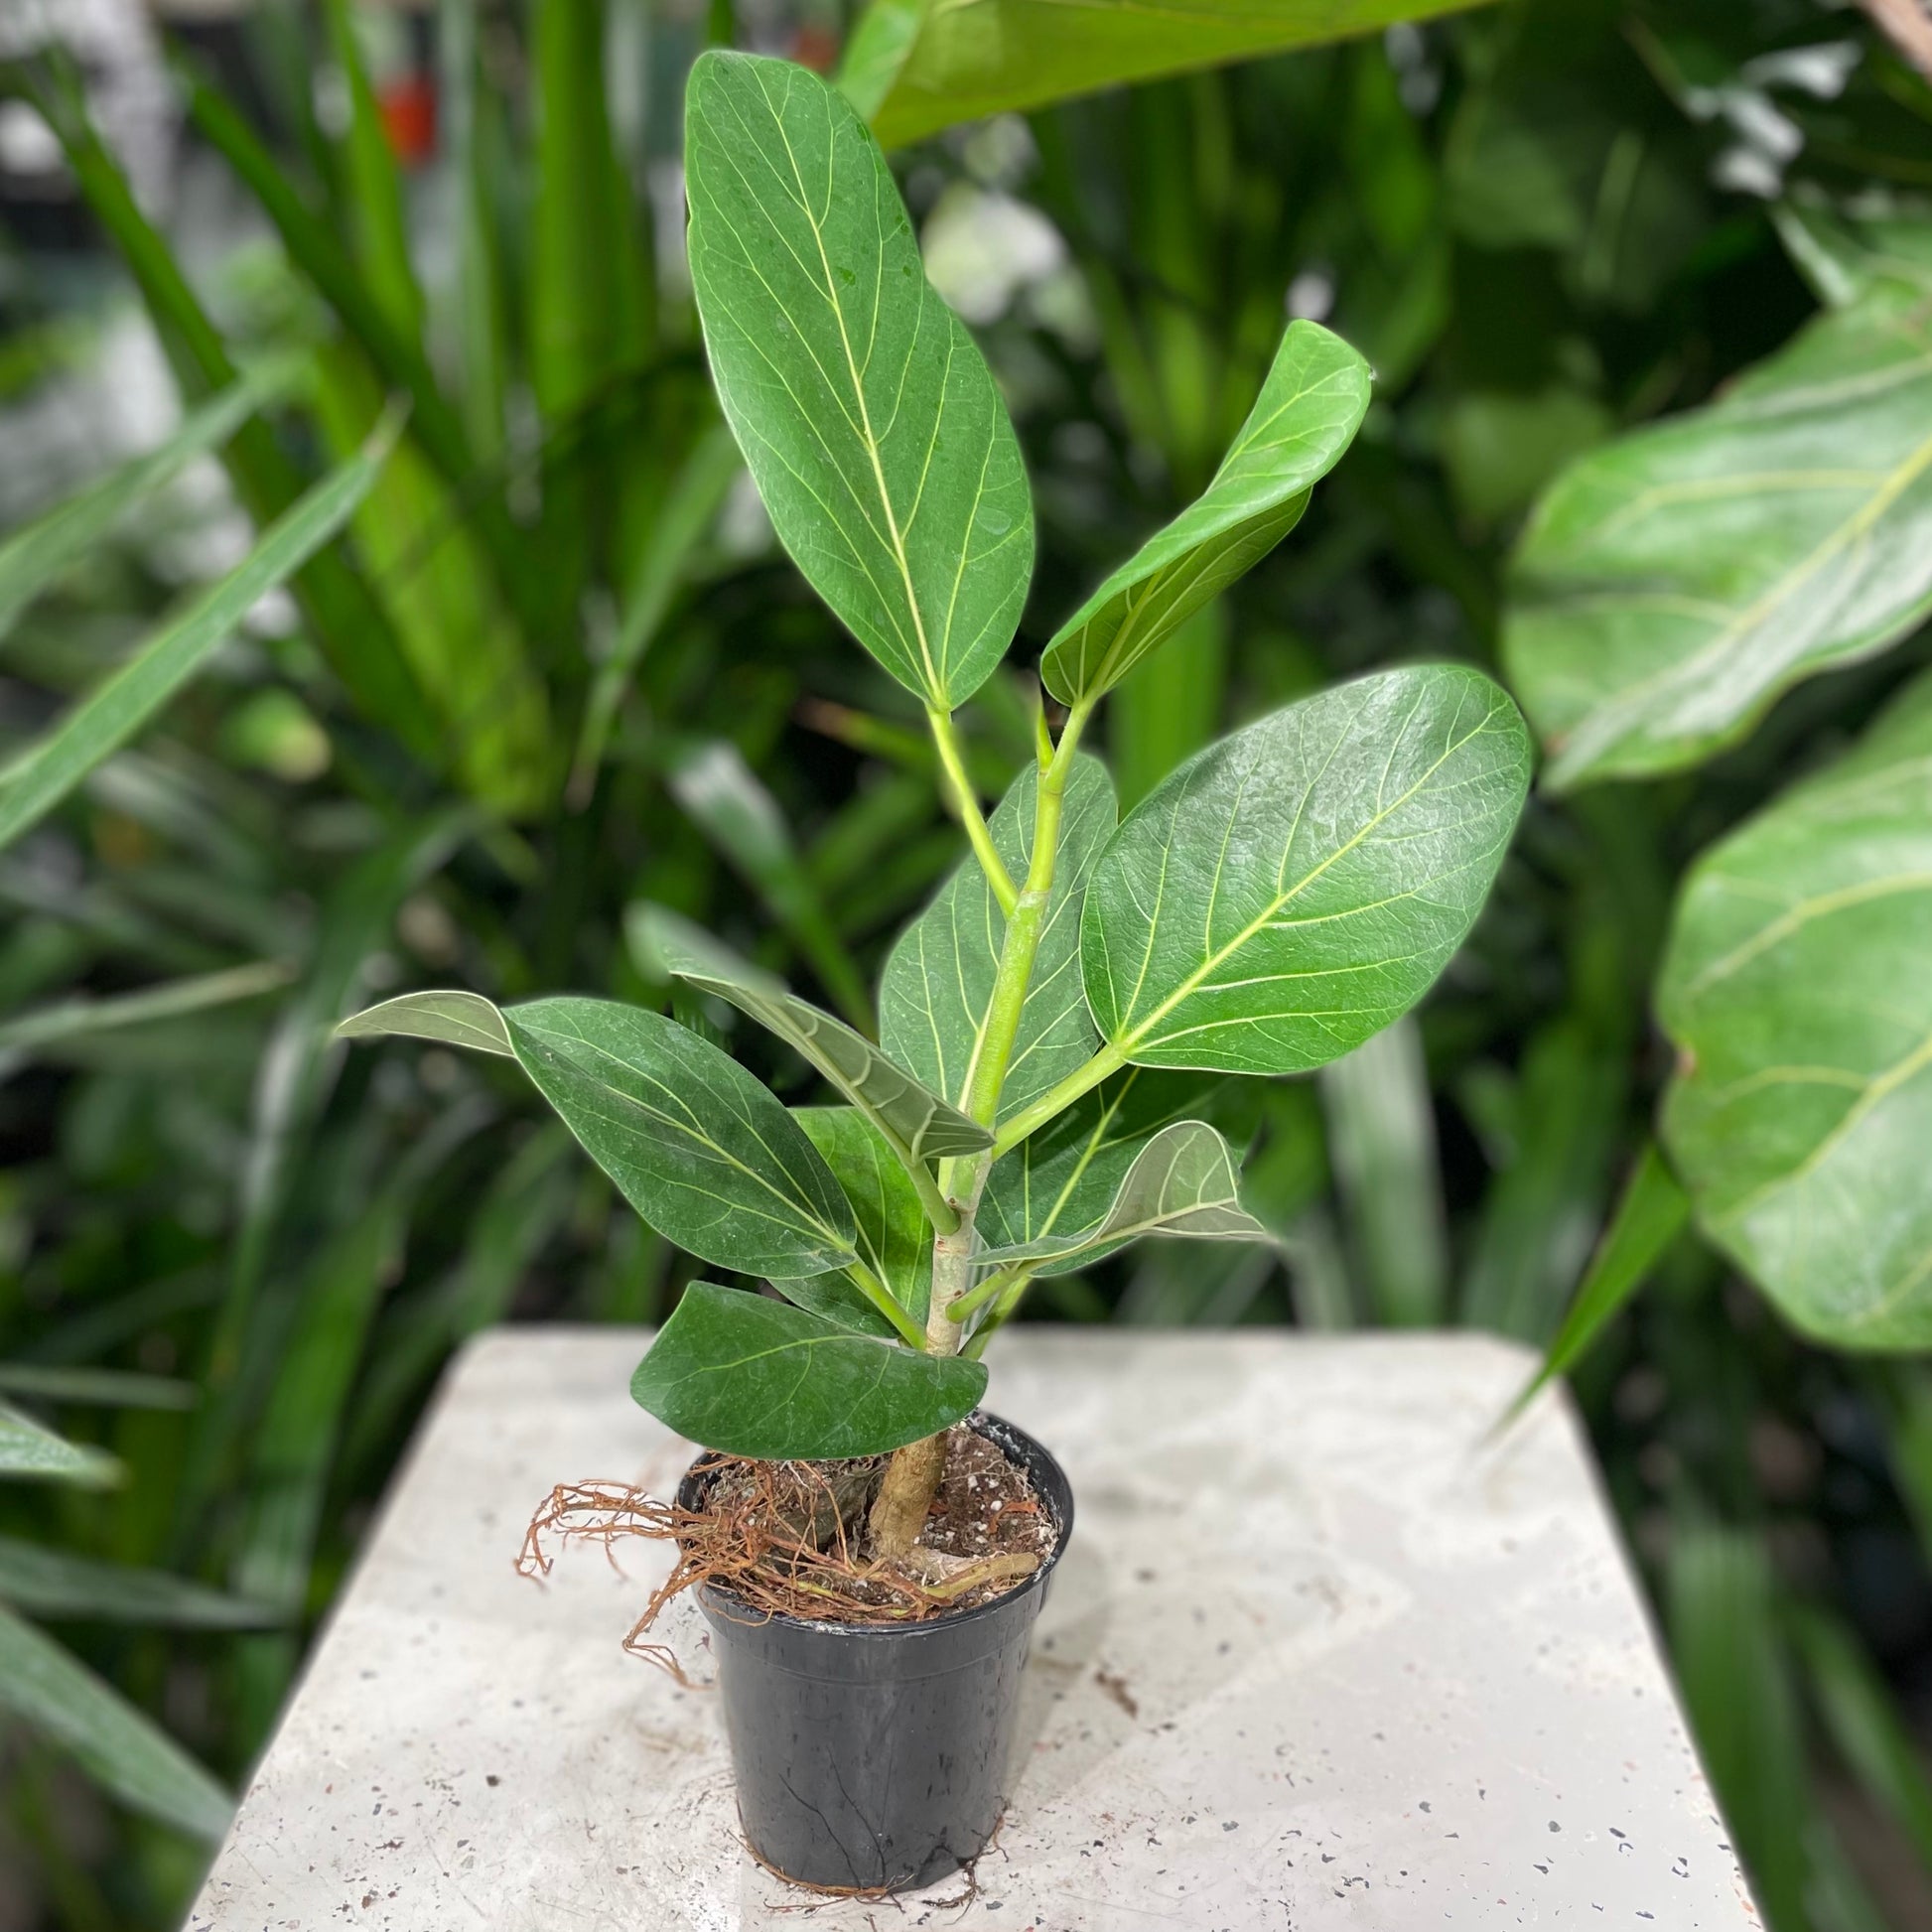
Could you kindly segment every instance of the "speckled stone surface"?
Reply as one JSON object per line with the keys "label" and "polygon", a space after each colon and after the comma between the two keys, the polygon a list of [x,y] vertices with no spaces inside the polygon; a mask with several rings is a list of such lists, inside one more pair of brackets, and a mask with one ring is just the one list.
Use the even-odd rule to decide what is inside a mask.
{"label": "speckled stone surface", "polygon": [[[1525,1371],[1523,1353],[1480,1337],[1018,1331],[995,1356],[992,1404],[1053,1448],[1072,1477],[1080,1517],[1035,1642],[1010,1815],[969,1899],[959,1878],[891,1904],[807,1901],[753,1866],[736,1840],[731,1774],[712,1706],[619,1647],[663,1559],[639,1546],[621,1577],[591,1548],[569,1553],[543,1587],[510,1568],[528,1513],[556,1478],[619,1477],[668,1493],[690,1452],[627,1400],[641,1333],[522,1328],[483,1337],[452,1372],[189,1921],[202,1932],[317,1932],[326,1927],[645,1932],[808,1925],[816,1932],[962,1926],[999,1932],[1261,1932],[1571,1925],[1687,1931],[1757,1926],[1568,1406],[1552,1397],[1497,1448],[1481,1439]],[[710,1669],[695,1612],[666,1622],[694,1677]]]}

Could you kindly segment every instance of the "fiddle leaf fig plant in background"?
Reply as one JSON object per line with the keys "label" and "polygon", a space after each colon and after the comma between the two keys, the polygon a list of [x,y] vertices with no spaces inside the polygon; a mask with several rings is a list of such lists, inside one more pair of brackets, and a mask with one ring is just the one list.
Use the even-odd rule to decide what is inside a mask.
{"label": "fiddle leaf fig plant in background", "polygon": [[810,1063],[841,1103],[789,1109],[710,1039],[662,1015],[597,999],[547,998],[501,1009],[468,992],[410,993],[345,1022],[349,1035],[409,1034],[513,1057],[645,1221],[696,1257],[774,1290],[691,1285],[637,1370],[632,1393],[653,1415],[706,1447],[763,1459],[894,1454],[869,1522],[877,1554],[901,1557],[917,1536],[945,1462],[944,1431],[981,1400],[986,1346],[1039,1275],[1078,1266],[1145,1234],[1252,1240],[1264,1231],[1240,1204],[1237,1156],[1209,1117],[1226,1076],[1303,1073],[1346,1053],[1420,1001],[1471,926],[1498,868],[1529,783],[1529,737],[1511,700],[1479,670],[1436,663],[1386,670],[1289,706],[1206,748],[1121,819],[1107,768],[1082,747],[1099,700],[1190,615],[1286,536],[1362,422],[1371,374],[1347,344],[1309,321],[1291,323],[1251,415],[1204,494],[1102,584],[1047,644],[1035,760],[988,818],[968,776],[954,716],[1008,652],[1029,591],[1035,526],[1019,445],[991,373],[971,338],[926,281],[913,231],[877,141],[844,96],[800,67],[712,52],[692,71],[686,118],[691,271],[719,396],[779,536],[804,576],[860,642],[922,706],[971,852],[893,948],[883,974],[877,1043],[663,906],[634,907],[627,938],[641,962],[745,1013]]}

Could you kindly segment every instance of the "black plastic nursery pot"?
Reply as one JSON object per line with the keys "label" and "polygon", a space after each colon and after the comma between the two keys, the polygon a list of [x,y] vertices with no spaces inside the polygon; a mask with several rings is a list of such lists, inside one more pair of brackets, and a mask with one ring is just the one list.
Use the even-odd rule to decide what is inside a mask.
{"label": "black plastic nursery pot", "polygon": [[[997,1417],[975,1413],[968,1425],[1026,1470],[1056,1531],[1055,1545],[1033,1576],[993,1602],[910,1624],[817,1622],[758,1611],[707,1586],[698,1594],[714,1637],[719,1691],[736,1775],[741,1824],[756,1855],[786,1877],[809,1886],[897,1891],[936,1881],[975,1858],[991,1840],[1007,1801],[1022,1678],[1034,1625],[1073,1524],[1072,1495],[1061,1467],[1038,1442]],[[679,1504],[700,1509],[704,1491],[701,1457],[679,1486]]]}

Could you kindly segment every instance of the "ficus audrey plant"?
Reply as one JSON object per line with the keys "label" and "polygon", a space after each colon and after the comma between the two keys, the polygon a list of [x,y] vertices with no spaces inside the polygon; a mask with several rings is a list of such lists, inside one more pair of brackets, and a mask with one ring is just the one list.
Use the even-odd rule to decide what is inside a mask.
{"label": "ficus audrey plant", "polygon": [[843,1104],[789,1109],[710,1039],[658,1013],[591,998],[550,997],[503,1009],[471,992],[411,993],[346,1021],[347,1035],[412,1034],[514,1058],[647,1223],[698,1258],[768,1284],[775,1296],[698,1282],[688,1287],[634,1376],[635,1399],[687,1439],[753,1458],[841,1458],[895,1451],[869,1518],[874,1553],[901,1561],[911,1552],[944,1467],[944,1431],[981,1400],[986,1345],[1039,1276],[1076,1268],[1146,1233],[1240,1240],[1264,1232],[1240,1204],[1234,1152],[1204,1115],[1225,1076],[1302,1074],[1347,1052],[1418,1002],[1469,930],[1525,799],[1531,753],[1516,707],[1479,670],[1424,663],[1365,677],[1282,709],[1207,747],[1121,820],[1109,774],[1083,744],[1105,694],[1291,530],[1363,420],[1371,373],[1345,342],[1308,321],[1290,323],[1252,411],[1203,495],[1101,583],[1044,647],[1035,759],[988,818],[968,777],[954,715],[1003,661],[1026,602],[1034,556],[1034,514],[1019,442],[976,344],[926,281],[911,224],[875,138],[841,93],[798,66],[712,52],[692,71],[685,121],[691,270],[718,394],[781,543],[842,623],[922,706],[971,853],[891,951],[875,1042],[665,908],[637,907],[630,941],[665,973],[741,1010],[811,1063]]}

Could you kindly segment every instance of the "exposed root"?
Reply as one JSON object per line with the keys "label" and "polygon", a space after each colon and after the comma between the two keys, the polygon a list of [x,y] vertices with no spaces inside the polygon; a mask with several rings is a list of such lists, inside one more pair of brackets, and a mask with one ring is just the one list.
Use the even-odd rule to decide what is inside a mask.
{"label": "exposed root", "polygon": [[1034,1573],[1040,1559],[1019,1551],[966,1559],[916,1547],[897,1561],[860,1556],[863,1528],[850,1522],[863,1507],[844,1470],[824,1471],[810,1464],[713,1456],[697,1466],[708,1479],[705,1510],[692,1510],[616,1480],[559,1484],[533,1516],[515,1566],[521,1576],[546,1577],[555,1559],[544,1541],[600,1543],[615,1568],[615,1545],[626,1538],[673,1544],[677,1560],[624,1640],[624,1647],[693,1688],[668,1647],[647,1641],[647,1634],[668,1602],[697,1585],[710,1585],[742,1604],[750,1620],[780,1613],[817,1621],[913,1622],[953,1607],[977,1590],[1003,1588]]}

